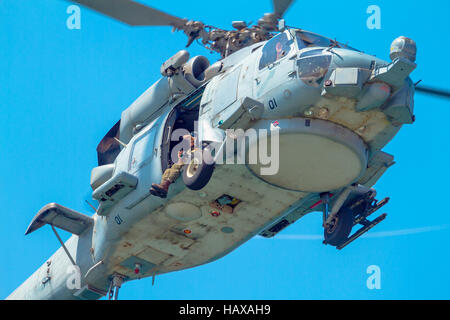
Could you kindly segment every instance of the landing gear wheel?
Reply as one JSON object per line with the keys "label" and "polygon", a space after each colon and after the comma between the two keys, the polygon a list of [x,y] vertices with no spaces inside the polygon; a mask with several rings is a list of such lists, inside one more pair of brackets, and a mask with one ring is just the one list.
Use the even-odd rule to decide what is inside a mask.
{"label": "landing gear wheel", "polygon": [[330,224],[325,227],[324,232],[324,237],[325,243],[334,246],[338,246],[346,241],[352,229],[353,225],[353,211],[349,208],[343,208],[336,216],[331,222]]}
{"label": "landing gear wheel", "polygon": [[184,165],[183,180],[186,186],[190,189],[195,190],[199,190],[206,186],[210,179],[214,170],[214,162],[208,148],[203,149],[203,155],[202,159],[196,156],[192,157],[192,158],[188,164]]}

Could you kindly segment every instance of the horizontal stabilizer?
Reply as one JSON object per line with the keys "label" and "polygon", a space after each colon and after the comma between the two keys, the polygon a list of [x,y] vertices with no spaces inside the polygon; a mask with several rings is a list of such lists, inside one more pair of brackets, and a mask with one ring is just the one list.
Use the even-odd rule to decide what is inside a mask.
{"label": "horizontal stabilizer", "polygon": [[55,203],[50,203],[43,207],[35,216],[29,226],[25,234],[25,236],[35,231],[45,225],[48,224],[74,234],[79,235],[85,231],[87,227],[88,227],[94,223],[93,218]]}

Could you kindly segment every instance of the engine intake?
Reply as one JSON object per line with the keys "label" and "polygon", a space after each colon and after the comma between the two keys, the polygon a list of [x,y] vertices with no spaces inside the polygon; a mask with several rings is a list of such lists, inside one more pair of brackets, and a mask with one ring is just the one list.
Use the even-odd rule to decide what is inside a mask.
{"label": "engine intake", "polygon": [[206,81],[205,72],[210,65],[209,61],[206,57],[202,56],[195,56],[185,64],[184,63],[183,69],[184,75],[187,81],[195,87],[199,87]]}

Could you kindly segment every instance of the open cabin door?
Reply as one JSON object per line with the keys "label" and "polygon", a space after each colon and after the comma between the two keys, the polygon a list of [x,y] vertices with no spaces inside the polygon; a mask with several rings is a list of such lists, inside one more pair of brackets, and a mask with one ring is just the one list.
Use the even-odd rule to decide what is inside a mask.
{"label": "open cabin door", "polygon": [[183,129],[191,133],[197,131],[196,124],[199,119],[199,105],[205,89],[205,85],[203,85],[188,96],[173,108],[165,120],[161,144],[161,168],[163,173],[172,163],[171,160],[171,152],[173,147],[178,143],[177,137],[173,137],[173,133],[178,129]]}

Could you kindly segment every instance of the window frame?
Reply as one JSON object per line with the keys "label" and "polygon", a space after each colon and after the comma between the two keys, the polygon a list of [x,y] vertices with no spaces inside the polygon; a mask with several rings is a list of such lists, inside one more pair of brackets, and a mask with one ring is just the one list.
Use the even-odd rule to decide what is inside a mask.
{"label": "window frame", "polygon": [[[295,47],[294,46],[295,40],[289,32],[284,32],[279,34],[278,34],[269,40],[262,46],[261,51],[261,55],[259,56],[259,60],[257,64],[258,66],[258,70],[260,71],[264,70],[274,64],[288,57]],[[282,37],[280,36],[285,36],[287,39],[286,43],[289,47],[289,49],[282,57],[264,65],[265,66],[261,66],[261,62],[264,56],[264,49],[266,49],[268,44],[275,40],[278,37]]]}

